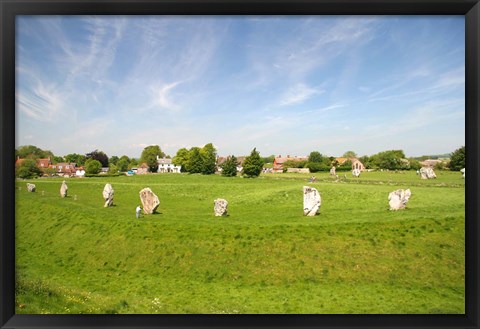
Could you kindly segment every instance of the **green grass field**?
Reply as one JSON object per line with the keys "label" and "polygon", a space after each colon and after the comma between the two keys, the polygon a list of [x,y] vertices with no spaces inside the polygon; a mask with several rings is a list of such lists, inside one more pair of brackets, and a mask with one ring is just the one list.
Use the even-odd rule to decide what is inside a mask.
{"label": "green grass field", "polygon": [[[316,174],[317,182],[308,184],[309,174],[267,174],[255,179],[227,178],[216,175],[161,174],[127,177],[68,179],[69,197],[62,199],[59,192],[62,178],[17,181],[16,198],[16,313],[242,313],[419,314],[465,314],[465,231],[465,196],[464,181],[459,173],[439,172],[436,180],[421,180],[415,173],[371,172],[354,179],[349,172],[337,182],[327,174]],[[140,204],[139,191],[148,186],[159,196],[161,203],[156,214],[135,218],[135,207]],[[322,195],[320,214],[315,217],[303,217],[303,185],[316,187]],[[388,193],[399,188],[411,188],[412,196],[405,211],[388,211]],[[230,216],[221,218],[213,216],[213,200],[220,197],[228,200]],[[114,207],[103,208],[102,190],[106,183],[111,183],[115,191]],[[27,192],[26,182],[33,182],[38,187],[35,193]]]}

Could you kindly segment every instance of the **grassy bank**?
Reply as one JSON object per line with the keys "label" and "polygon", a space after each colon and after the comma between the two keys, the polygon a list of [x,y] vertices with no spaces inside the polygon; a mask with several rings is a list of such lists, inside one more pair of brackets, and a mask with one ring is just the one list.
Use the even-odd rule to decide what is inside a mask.
{"label": "grassy bank", "polygon": [[[17,181],[16,210],[16,233],[17,313],[464,313],[464,182],[458,173],[440,172],[436,180],[423,181],[413,173],[376,172],[362,174],[360,178],[342,177],[337,181],[326,174],[318,174],[316,183],[307,183],[312,175],[290,174],[272,174],[253,179],[175,174],[101,178],[68,179],[69,196],[63,200],[58,193],[62,179],[40,179],[32,181],[37,187],[37,193],[26,192],[25,181]],[[135,219],[135,207],[140,203],[138,193],[143,187],[149,187],[161,198],[158,213]],[[313,218],[303,217],[302,188],[305,184],[316,187],[323,197],[320,215]],[[398,188],[411,188],[412,196],[405,211],[388,211],[388,193]],[[223,218],[213,217],[213,200],[219,196],[228,200],[230,216]],[[108,181],[115,190],[114,208],[103,208],[102,189]]]}

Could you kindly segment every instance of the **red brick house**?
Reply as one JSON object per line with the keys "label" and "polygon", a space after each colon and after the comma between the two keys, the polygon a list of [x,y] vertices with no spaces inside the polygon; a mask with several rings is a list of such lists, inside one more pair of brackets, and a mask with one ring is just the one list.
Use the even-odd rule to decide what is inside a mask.
{"label": "red brick house", "polygon": [[56,174],[60,176],[75,176],[78,168],[77,169],[76,163],[72,163],[62,162],[60,163],[48,165],[50,166],[48,167],[54,169]]}
{"label": "red brick house", "polygon": [[[48,168],[52,165],[50,158],[44,158],[40,159],[36,159],[36,161],[37,167],[43,171]],[[23,158],[17,157],[17,159],[15,163],[15,166],[16,168],[20,166],[25,159],[26,158]]]}

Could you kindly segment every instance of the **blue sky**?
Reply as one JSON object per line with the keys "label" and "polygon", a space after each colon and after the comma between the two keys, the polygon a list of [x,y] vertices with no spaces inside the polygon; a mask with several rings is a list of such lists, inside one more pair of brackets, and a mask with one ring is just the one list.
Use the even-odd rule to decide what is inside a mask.
{"label": "blue sky", "polygon": [[147,145],[159,145],[163,151],[172,156],[182,147],[200,146],[212,142],[220,155],[247,155],[255,146],[261,155],[307,155],[313,150],[329,156],[340,156],[351,149],[360,156],[400,148],[409,156],[449,153],[465,144],[465,45],[464,16],[259,16],[174,16],[76,16],[17,16],[16,59],[16,145],[35,145],[59,155],[89,152],[97,148],[109,155],[138,157]]}

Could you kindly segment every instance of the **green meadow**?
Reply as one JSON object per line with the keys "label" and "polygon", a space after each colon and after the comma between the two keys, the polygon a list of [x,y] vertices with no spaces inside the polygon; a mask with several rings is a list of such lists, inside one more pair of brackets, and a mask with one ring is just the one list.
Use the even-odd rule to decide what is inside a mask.
{"label": "green meadow", "polygon": [[[327,173],[315,174],[317,181],[309,184],[310,174],[265,174],[256,179],[228,178],[217,175],[164,174],[66,179],[69,189],[67,198],[61,198],[59,192],[62,178],[46,178],[24,181],[19,179],[16,184],[16,313],[44,313],[211,314],[237,313],[294,314],[465,314],[465,184],[459,172],[437,172],[438,179],[422,180],[413,172],[365,172],[358,178],[340,173],[338,182]],[[148,186],[158,195],[161,203],[156,213],[135,219],[135,207],[140,204],[139,191]],[[303,185],[315,187],[321,194],[322,204],[318,217],[303,217]],[[389,212],[388,193],[399,188],[411,188],[412,195],[405,210]],[[229,217],[215,217],[213,213],[214,198],[226,198],[229,203]],[[114,207],[104,208],[102,194],[105,183],[111,183],[115,191]],[[30,193],[26,188],[27,181],[36,184],[36,192]]]}

